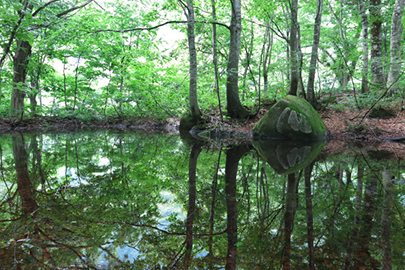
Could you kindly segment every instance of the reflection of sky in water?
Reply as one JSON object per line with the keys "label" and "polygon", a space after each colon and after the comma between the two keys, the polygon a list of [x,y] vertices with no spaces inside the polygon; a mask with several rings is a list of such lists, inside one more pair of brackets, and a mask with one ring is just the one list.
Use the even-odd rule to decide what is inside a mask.
{"label": "reflection of sky in water", "polygon": [[[186,214],[183,210],[180,204],[176,204],[175,195],[168,191],[161,191],[160,194],[164,201],[163,203],[157,203],[161,218],[157,227],[165,231],[172,222],[168,220],[170,216],[175,216],[177,220],[185,221],[186,217]],[[119,260],[132,263],[141,256],[142,256],[136,248],[127,246],[124,244],[117,248],[115,254],[119,254],[118,255]],[[101,257],[98,262],[99,267],[101,267],[96,269],[109,269],[110,262],[109,257],[106,252],[102,252]],[[196,257],[204,257],[209,254],[204,250],[196,254]],[[106,245],[105,248],[109,248]]]}

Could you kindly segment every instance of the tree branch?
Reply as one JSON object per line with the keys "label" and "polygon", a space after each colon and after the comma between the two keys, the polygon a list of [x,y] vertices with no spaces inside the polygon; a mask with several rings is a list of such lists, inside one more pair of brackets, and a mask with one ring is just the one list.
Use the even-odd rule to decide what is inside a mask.
{"label": "tree branch", "polygon": [[32,15],[33,17],[35,16],[42,10],[48,6],[55,2],[56,2],[61,0],[52,0],[48,2],[42,6],[37,9]]}
{"label": "tree branch", "polygon": [[[180,21],[174,20],[176,21],[169,21],[159,24],[155,26],[149,27],[139,27],[124,29],[119,30],[111,29],[104,29],[96,30],[90,33],[108,32],[112,32],[123,33],[135,31],[146,30],[152,30],[161,27],[165,25],[172,24],[182,24],[189,23],[186,21]],[[196,21],[194,22],[196,23],[208,23],[218,25],[225,27],[229,30],[231,28],[227,25],[219,22],[217,22]]]}
{"label": "tree branch", "polygon": [[28,5],[28,1],[27,1],[24,6],[19,13],[20,15],[20,17],[17,23],[14,27],[11,33],[8,43],[6,47],[3,51],[3,55],[0,60],[0,69],[1,69],[6,57],[10,51],[12,43],[13,43],[16,33],[22,21],[25,16],[25,13],[21,11],[26,9]]}
{"label": "tree branch", "polygon": [[78,9],[82,8],[86,6],[95,0],[88,0],[87,2],[79,6],[74,7],[58,14],[57,13],[56,17],[59,18],[65,15]]}

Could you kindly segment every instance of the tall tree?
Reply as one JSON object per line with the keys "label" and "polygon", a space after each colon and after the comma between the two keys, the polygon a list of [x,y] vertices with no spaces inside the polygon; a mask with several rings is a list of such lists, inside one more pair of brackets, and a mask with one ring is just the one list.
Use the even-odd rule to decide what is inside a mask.
{"label": "tall tree", "polygon": [[[21,118],[23,113],[24,107],[24,98],[26,94],[24,90],[26,89],[25,83],[28,69],[29,59],[31,52],[32,48],[31,41],[28,40],[28,29],[23,29],[25,37],[24,39],[17,40],[17,48],[14,57],[13,62],[14,66],[13,71],[13,87],[11,99],[11,115],[15,117],[20,116]],[[21,8],[18,12],[20,18],[24,18],[26,14],[30,14],[34,6],[27,0],[25,0]]]}
{"label": "tall tree", "polygon": [[[223,119],[221,100],[219,90],[219,77],[218,62],[217,41],[217,28],[215,23],[213,25],[212,23],[212,53],[214,69],[215,81],[215,92],[217,96],[218,102],[218,107],[220,112],[221,120]],[[216,9],[215,0],[211,0],[212,16],[212,20],[215,22],[217,21]]]}
{"label": "tall tree", "polygon": [[[13,90],[11,98],[11,113],[13,117],[22,116],[24,109],[24,99],[26,95],[25,90],[25,84],[31,50],[32,50],[33,34],[29,32],[27,26],[24,28],[17,24],[17,26],[22,34],[23,38],[19,38],[17,41],[17,48],[13,60],[14,64],[13,75]],[[33,11],[33,4],[28,0],[24,0],[22,8],[18,11],[20,18],[36,17],[40,12],[56,1],[50,1]],[[89,0],[82,4],[69,8],[53,16],[58,19],[74,11],[84,7],[94,0]],[[12,33],[8,46],[11,46],[14,37]]]}
{"label": "tall tree", "polygon": [[380,88],[384,86],[384,79],[382,60],[382,51],[381,28],[382,24],[381,9],[381,0],[370,0],[370,5],[369,9],[370,13],[370,19],[371,25],[370,29],[371,47],[371,62],[372,86],[374,90],[378,90]]}
{"label": "tall tree", "polygon": [[396,83],[399,78],[402,64],[401,53],[402,48],[401,47],[402,27],[403,29],[402,23],[402,19],[405,2],[405,0],[396,0],[395,3],[391,21],[391,27],[390,50],[390,65],[387,82],[387,87],[391,87],[391,92],[398,91],[398,85],[394,83]]}
{"label": "tall tree", "polygon": [[369,87],[368,82],[368,75],[369,63],[368,65],[369,57],[369,51],[368,30],[368,17],[366,11],[365,4],[365,0],[359,0],[358,4],[361,18],[362,30],[362,45],[363,49],[362,58],[362,77],[361,92],[364,93],[368,92]]}
{"label": "tall tree", "polygon": [[198,105],[197,92],[197,60],[195,42],[195,16],[194,9],[193,0],[187,0],[187,7],[185,7],[187,19],[187,35],[188,41],[190,64],[189,71],[190,75],[189,86],[189,98],[191,114],[194,120],[195,121],[199,121],[201,117],[201,112]]}
{"label": "tall tree", "polygon": [[307,88],[307,98],[311,105],[315,106],[316,104],[315,94],[314,89],[315,75],[316,67],[318,56],[318,52],[321,29],[321,20],[322,14],[323,0],[318,0],[317,3],[316,14],[314,26],[314,31],[312,48],[309,73]]}
{"label": "tall tree", "polygon": [[298,38],[299,31],[298,26],[299,28],[298,21],[298,0],[293,0],[289,2],[290,8],[290,37],[289,41],[290,53],[290,88],[288,93],[291,95],[297,95],[298,85],[300,80],[299,63],[299,56],[298,58],[299,50],[299,36]]}
{"label": "tall tree", "polygon": [[226,86],[227,94],[227,98],[228,114],[233,118],[238,118],[242,119],[247,117],[249,113],[242,105],[240,101],[239,95],[238,80],[238,71],[240,51],[241,37],[241,33],[242,29],[241,24],[241,0],[232,0],[231,3],[232,11],[230,29],[230,39],[229,54],[227,68],[227,82]]}

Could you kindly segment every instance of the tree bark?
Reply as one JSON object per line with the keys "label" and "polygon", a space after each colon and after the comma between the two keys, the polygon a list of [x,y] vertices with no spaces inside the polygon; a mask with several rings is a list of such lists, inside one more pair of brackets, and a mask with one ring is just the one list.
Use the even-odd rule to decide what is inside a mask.
{"label": "tree bark", "polygon": [[18,117],[22,116],[24,109],[24,99],[26,95],[25,86],[26,88],[25,81],[26,81],[27,69],[29,63],[29,59],[31,52],[32,47],[28,41],[17,41],[17,49],[14,58],[13,81],[13,87],[11,99],[11,117]]}
{"label": "tree bark", "polygon": [[368,27],[368,17],[366,13],[364,0],[359,0],[358,4],[361,17],[362,29],[362,43],[363,47],[362,62],[362,77],[361,92],[364,93],[368,92],[369,88],[368,81],[368,72],[369,66],[368,62],[369,54]]}
{"label": "tree bark", "polygon": [[307,98],[309,102],[312,106],[316,106],[315,91],[314,93],[315,74],[318,56],[318,52],[320,37],[322,10],[323,4],[323,0],[318,0],[317,4],[315,21],[314,26],[314,31],[312,49],[310,62],[309,77],[308,75],[307,94],[308,94]]}
{"label": "tree bark", "polygon": [[382,62],[382,49],[381,32],[382,18],[380,13],[381,5],[381,0],[371,0],[369,9],[370,13],[370,20],[372,23],[370,28],[371,48],[371,62],[372,86],[374,90],[378,90],[384,87],[384,78]]}
{"label": "tree bark", "polygon": [[391,93],[395,92],[399,90],[395,83],[398,79],[400,75],[402,63],[401,65],[401,45],[402,27],[403,29],[402,23],[402,19],[405,2],[405,0],[396,0],[395,3],[391,23],[391,27],[390,50],[390,65],[387,82],[387,87],[391,87],[390,91]]}
{"label": "tree bark", "polygon": [[300,76],[298,58],[299,51],[298,50],[299,45],[298,30],[299,25],[298,24],[298,0],[292,0],[290,3],[290,33],[289,48],[290,46],[290,65],[291,69],[290,73],[290,84],[289,95],[297,95],[298,85],[300,80]]}
{"label": "tree bark", "polygon": [[232,8],[232,15],[230,29],[230,40],[229,55],[227,69],[227,82],[226,86],[227,92],[227,101],[228,113],[231,118],[237,118],[242,119],[248,117],[249,113],[242,105],[239,98],[238,77],[238,71],[240,51],[241,35],[241,0],[231,0]]}
{"label": "tree bark", "polygon": [[194,120],[197,121],[201,119],[201,112],[198,105],[197,90],[197,60],[195,42],[195,22],[194,11],[193,0],[187,0],[187,27],[189,51],[190,65],[189,71],[190,75],[189,88],[189,98],[191,114]]}

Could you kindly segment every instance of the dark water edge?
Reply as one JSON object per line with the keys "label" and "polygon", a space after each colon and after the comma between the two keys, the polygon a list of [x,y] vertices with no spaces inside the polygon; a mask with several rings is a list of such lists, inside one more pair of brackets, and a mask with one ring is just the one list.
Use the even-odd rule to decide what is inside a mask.
{"label": "dark water edge", "polygon": [[[247,140],[233,140],[206,138],[204,142],[190,139],[185,140],[176,135],[103,130],[105,131],[37,134],[14,133],[0,136],[0,269],[215,269],[235,268],[242,269],[277,269],[281,268],[302,269],[374,269],[390,264],[397,268],[405,265],[403,241],[403,194],[405,189],[404,145],[385,142],[364,143],[339,141],[327,142],[316,157],[312,156],[308,145],[295,145],[283,146],[277,143],[259,151]],[[275,168],[274,161],[287,171],[281,172]],[[274,154],[269,157],[261,156],[262,152]]]}

